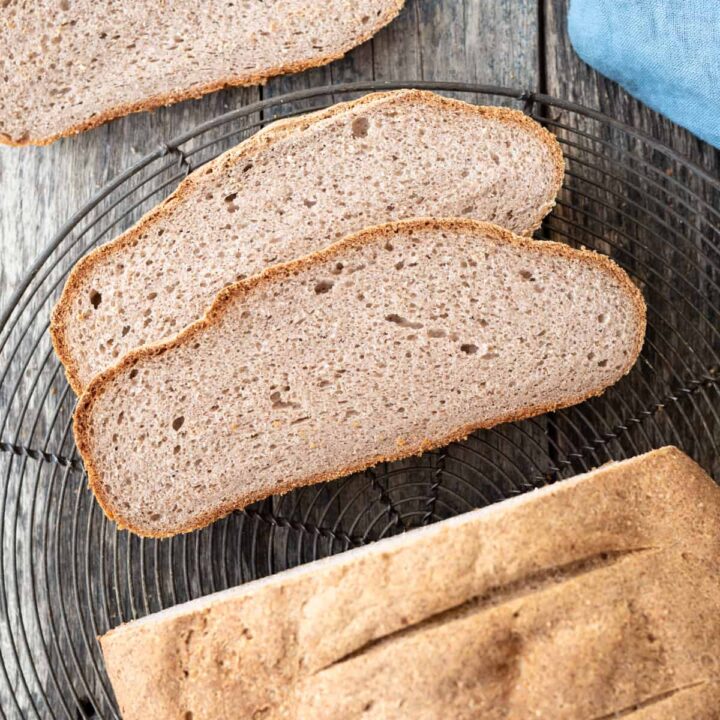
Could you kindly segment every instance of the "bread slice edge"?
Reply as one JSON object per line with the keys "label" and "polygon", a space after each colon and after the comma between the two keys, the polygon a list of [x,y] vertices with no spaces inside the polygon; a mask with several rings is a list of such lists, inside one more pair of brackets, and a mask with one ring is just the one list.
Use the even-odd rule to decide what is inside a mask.
{"label": "bread slice edge", "polygon": [[[397,232],[416,229],[461,230],[476,232],[499,242],[533,250],[541,249],[549,254],[588,263],[611,275],[627,293],[636,321],[636,330],[626,365],[617,375],[618,380],[634,366],[643,344],[646,325],[646,306],[641,293],[624,270],[608,257],[586,249],[575,249],[561,243],[534,240],[516,235],[496,225],[463,218],[439,219],[427,218],[399,221],[367,229],[349,236],[323,249],[302,258],[268,268],[263,273],[238,282],[223,289],[203,317],[188,326],[174,337],[133,350],[115,365],[96,376],[81,397],[75,410],[73,428],[76,443],[84,462],[90,487],[106,515],[121,527],[144,537],[166,537],[199,529],[230,513],[266,497],[268,493],[249,494],[196,516],[190,523],[181,525],[168,532],[139,527],[125,517],[104,492],[102,478],[94,459],[95,451],[90,431],[90,424],[94,402],[117,376],[143,359],[160,355],[210,329],[220,321],[233,301],[246,297],[251,291],[332,258],[347,249],[384,241]],[[352,464],[284,483],[273,490],[273,495],[282,494],[296,488],[332,480],[355,473],[382,462],[393,462],[462,440],[474,431],[524,419],[574,405],[605,392],[607,385],[595,387],[587,393],[569,398],[557,404],[529,406],[516,412],[482,421],[471,421],[443,436],[400,447],[394,454],[371,456]]]}
{"label": "bread slice edge", "polygon": [[124,116],[175,104],[182,101],[200,98],[213,92],[232,87],[247,87],[265,84],[270,79],[277,76],[297,73],[310,69],[323,66],[342,58],[350,51],[366,42],[397,17],[404,6],[405,0],[391,0],[392,4],[384,14],[369,28],[357,35],[336,52],[319,55],[311,59],[278,65],[260,72],[226,76],[186,90],[158,93],[139,101],[121,104],[103,111],[88,119],[74,124],[63,130],[50,136],[17,141],[6,134],[0,132],[0,144],[12,147],[39,146],[46,146],[62,138],[73,136]]}
{"label": "bread slice edge", "polygon": [[239,163],[293,132],[299,132],[317,123],[360,106],[383,102],[391,98],[399,102],[420,100],[436,107],[448,106],[516,125],[533,134],[548,150],[552,159],[552,185],[554,192],[546,205],[539,208],[536,219],[523,234],[530,235],[540,226],[544,218],[552,209],[564,178],[565,164],[561,148],[555,136],[521,111],[508,108],[492,106],[477,106],[463,101],[447,98],[428,91],[413,89],[406,89],[368,94],[356,100],[340,103],[302,116],[275,121],[238,145],[222,154],[184,179],[171,195],[141,218],[136,224],[113,240],[95,249],[78,261],[71,271],[51,316],[50,333],[54,349],[64,368],[67,379],[75,394],[80,395],[85,389],[67,335],[67,326],[71,321],[71,305],[84,280],[96,266],[138,240],[148,227],[162,221],[200,181],[201,173],[211,169],[222,168],[226,165]]}

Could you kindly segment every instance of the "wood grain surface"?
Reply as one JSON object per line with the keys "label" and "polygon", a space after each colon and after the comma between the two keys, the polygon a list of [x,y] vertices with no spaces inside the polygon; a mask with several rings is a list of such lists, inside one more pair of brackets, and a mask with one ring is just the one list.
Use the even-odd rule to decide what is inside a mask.
{"label": "wood grain surface", "polygon": [[[29,266],[66,220],[111,178],[169,139],[231,109],[294,90],[358,80],[449,80],[533,89],[592,107],[650,133],[715,175],[720,175],[720,153],[639,103],[581,62],[573,52],[566,34],[567,0],[408,0],[399,18],[372,40],[330,66],[272,80],[262,88],[232,89],[149,113],[133,115],[45,148],[0,148],[0,309],[4,307]],[[0,718],[65,718],[116,717],[93,635],[124,619],[285,567],[288,554],[308,558],[327,537],[313,537],[302,546],[292,531],[235,514],[212,531],[197,533],[175,542],[144,542],[103,524],[77,473],[37,474],[34,487],[23,480],[29,466],[16,462],[2,469],[6,505],[15,505],[13,533],[1,526],[0,571],[4,580],[0,589]],[[570,413],[477,434],[466,443],[394,465],[389,475],[386,465],[337,485],[308,489],[260,504],[255,511],[359,535],[390,534],[461,510],[450,499],[461,494],[469,472],[488,472],[488,485],[471,500],[477,505],[498,500],[527,480],[540,484],[549,472],[548,456],[565,471],[605,462],[611,442],[599,453],[590,448],[580,461],[565,460],[583,419]],[[634,401],[651,404],[658,400],[638,379],[610,411],[606,402],[593,409],[598,426],[612,430],[635,410]],[[677,423],[671,412],[658,412],[617,452],[627,454],[629,447],[643,447],[674,432]],[[617,225],[621,253],[642,258],[645,251],[622,223],[635,206],[632,198],[604,219]],[[575,210],[559,208],[547,234],[563,239],[566,223],[584,222]],[[690,436],[681,438],[709,469],[717,469],[718,457]],[[350,528],[343,513],[350,502],[374,509]],[[672,317],[677,309],[661,297],[653,297],[655,312]],[[35,554],[44,513],[50,532],[41,538],[50,560]],[[30,404],[25,414],[38,416],[41,429],[50,422],[47,409]],[[686,261],[670,246],[661,250],[669,267]],[[65,390],[58,370],[48,392],[60,398]],[[5,441],[20,410],[13,409],[0,439]],[[236,540],[247,527],[252,529],[250,544],[236,546]],[[69,397],[60,415],[67,430],[71,405]],[[605,188],[609,204],[618,204],[612,183]],[[32,657],[46,658],[32,673],[26,669]],[[72,452],[69,433],[58,450]],[[448,494],[437,496],[438,477]],[[678,233],[684,227],[681,207],[678,211]],[[81,551],[76,538],[85,533]],[[659,375],[667,369],[658,361]],[[697,370],[688,359],[688,372]]]}

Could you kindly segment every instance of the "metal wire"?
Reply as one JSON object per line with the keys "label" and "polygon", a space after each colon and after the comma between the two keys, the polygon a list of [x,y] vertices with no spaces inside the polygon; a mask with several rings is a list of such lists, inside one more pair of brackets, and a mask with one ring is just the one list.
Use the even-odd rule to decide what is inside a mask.
{"label": "metal wire", "polygon": [[[501,500],[615,459],[622,459],[670,442],[683,448],[720,479],[720,181],[653,138],[595,111],[530,91],[455,83],[358,83],[306,90],[240,107],[163,144],[106,186],[69,220],[29,270],[0,319],[0,461],[3,465],[0,517],[0,695],[8,699],[0,718],[119,718],[95,637],[117,624],[181,602]],[[642,288],[648,301],[648,336],[640,361],[629,376],[603,396],[564,411],[480,432],[447,448],[330,483],[302,489],[237,512],[201,531],[167,540],[141,540],[107,522],[91,496],[71,435],[74,401],[46,335],[50,312],[71,266],[90,249],[118,234],[174,189],[189,172],[275,118],[292,116],[362,92],[412,86],[463,94],[472,101],[513,103],[557,133],[567,160],[567,178],[557,206],[539,236],[610,253]]]}

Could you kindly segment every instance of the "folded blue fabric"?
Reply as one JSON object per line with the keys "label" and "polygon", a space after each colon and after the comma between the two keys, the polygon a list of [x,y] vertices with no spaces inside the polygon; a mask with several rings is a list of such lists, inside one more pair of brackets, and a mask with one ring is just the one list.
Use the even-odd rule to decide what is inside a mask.
{"label": "folded blue fabric", "polygon": [[571,0],[568,23],[570,38],[578,55],[602,74],[618,82],[629,92],[656,110],[715,146],[720,148],[720,0]]}

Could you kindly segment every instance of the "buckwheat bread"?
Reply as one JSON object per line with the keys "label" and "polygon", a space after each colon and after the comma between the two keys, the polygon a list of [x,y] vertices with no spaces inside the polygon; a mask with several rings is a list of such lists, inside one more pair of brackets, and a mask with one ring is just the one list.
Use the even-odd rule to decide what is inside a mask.
{"label": "buckwheat bread", "polygon": [[170,340],[133,351],[117,365],[94,379],[77,404],[74,434],[93,489],[107,515],[141,535],[162,536],[196,528],[260,498],[444,445],[474,430],[573,404],[602,391],[630,370],[641,348],[645,326],[645,308],[641,295],[624,272],[604,256],[555,243],[520,238],[496,226],[465,219],[402,221],[369,229],[303,259],[275,267],[223,290],[204,318]]}
{"label": "buckwheat bread", "polygon": [[720,703],[720,490],[697,465],[677,449],[668,447],[442,522],[175,607],[120,627],[99,638],[108,673],[125,720],[260,718],[264,720],[445,720],[607,719],[626,716],[643,720],[717,720]]}
{"label": "buckwheat bread", "polygon": [[402,218],[429,216],[466,216],[495,222],[519,233],[531,233],[553,205],[563,177],[563,158],[555,138],[520,112],[502,108],[479,107],[418,90],[372,95],[310,116],[271,127],[192,174],[171,197],[121,237],[85,257],[72,272],[52,318],[52,339],[73,388],[79,394],[94,375],[117,362],[130,349],[174,335],[202,315],[220,289],[240,278],[252,276],[270,265],[299,258],[363,228]]}
{"label": "buckwheat bread", "polygon": [[143,0],[103,2],[88,0],[34,0],[30,2],[4,1],[0,29],[0,78],[4,79],[0,96],[0,141],[10,145],[45,144],[127,114],[197,97],[225,87],[263,83],[269,77],[327,64],[374,35],[400,13],[404,0],[266,0],[262,2],[206,0],[200,3],[183,0]]}

